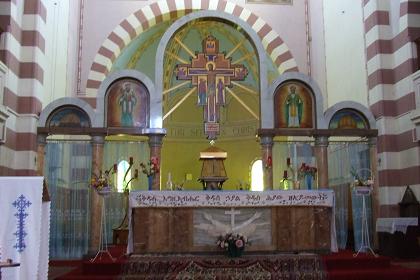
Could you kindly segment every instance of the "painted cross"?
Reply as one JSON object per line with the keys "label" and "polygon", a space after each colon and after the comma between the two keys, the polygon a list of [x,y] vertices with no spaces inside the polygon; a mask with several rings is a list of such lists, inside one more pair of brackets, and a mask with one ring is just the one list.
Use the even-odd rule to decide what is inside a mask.
{"label": "painted cross", "polygon": [[249,72],[243,64],[235,64],[231,65],[231,58],[225,58],[225,53],[219,53],[219,41],[210,34],[202,42],[203,53],[197,53],[196,58],[191,58],[191,64],[178,64],[175,69],[175,73],[178,80],[191,80],[191,84],[197,87],[198,93],[198,105],[204,107],[204,121],[205,133],[209,140],[216,139],[220,131],[219,122],[220,114],[219,107],[225,105],[225,87],[231,87],[231,81],[238,80],[244,80]]}
{"label": "painted cross", "polygon": [[235,211],[232,207],[230,211],[227,211],[223,212],[227,215],[230,215],[231,221],[231,230],[232,232],[235,226],[235,216],[236,214],[240,214],[242,212],[238,211]]}
{"label": "painted cross", "polygon": [[13,234],[17,237],[17,242],[13,247],[17,249],[18,252],[23,252],[26,247],[25,240],[24,240],[27,234],[25,230],[25,220],[29,214],[24,211],[32,204],[32,203],[26,199],[24,195],[20,195],[17,200],[15,200],[12,204],[17,210],[17,211],[14,215],[17,219],[17,229],[15,233]]}

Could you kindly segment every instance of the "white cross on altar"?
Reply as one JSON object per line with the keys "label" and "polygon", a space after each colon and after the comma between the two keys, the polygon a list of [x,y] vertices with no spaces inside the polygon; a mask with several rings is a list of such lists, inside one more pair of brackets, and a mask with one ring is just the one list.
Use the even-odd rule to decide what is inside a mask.
{"label": "white cross on altar", "polygon": [[240,214],[242,212],[238,211],[235,211],[234,208],[230,208],[232,209],[229,211],[225,211],[225,215],[226,214],[231,216],[231,230],[232,232],[235,225],[235,216],[236,214]]}

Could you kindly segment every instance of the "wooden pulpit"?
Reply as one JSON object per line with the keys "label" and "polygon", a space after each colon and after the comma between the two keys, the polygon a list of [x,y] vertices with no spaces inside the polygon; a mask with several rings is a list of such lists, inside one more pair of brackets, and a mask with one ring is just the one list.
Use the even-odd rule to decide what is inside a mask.
{"label": "wooden pulpit", "polygon": [[214,146],[211,146],[205,150],[200,153],[200,158],[203,162],[202,168],[201,175],[198,180],[202,183],[204,190],[221,190],[224,182],[228,179],[224,165],[224,161],[227,157],[227,152],[221,149]]}

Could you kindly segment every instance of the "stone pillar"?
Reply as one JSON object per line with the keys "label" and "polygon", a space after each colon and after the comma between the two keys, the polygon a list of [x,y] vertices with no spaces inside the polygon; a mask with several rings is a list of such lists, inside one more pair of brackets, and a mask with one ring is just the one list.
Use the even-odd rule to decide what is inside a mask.
{"label": "stone pillar", "polygon": [[[150,157],[154,157],[158,158],[159,166],[159,171],[161,167],[161,156],[162,140],[164,136],[164,134],[149,134],[149,139]],[[152,190],[160,190],[160,171],[158,174],[153,177]]]}
{"label": "stone pillar", "polygon": [[[99,194],[95,191],[91,190],[91,197],[90,204],[91,202],[90,213],[90,225],[89,254],[95,253],[99,248],[101,225],[101,214],[102,206],[103,202]],[[99,174],[102,168],[103,161],[104,143],[104,136],[92,136],[92,173],[100,175]]]}
{"label": "stone pillar", "polygon": [[327,150],[329,142],[328,141],[328,137],[326,136],[315,136],[315,155],[317,163],[318,175],[318,188],[328,188],[329,184],[328,179],[328,150]]}
{"label": "stone pillar", "polygon": [[[376,227],[376,221],[380,216],[379,190],[378,170],[377,165],[378,160],[377,153],[377,137],[370,137],[368,140],[369,149],[370,163],[370,168],[372,175],[373,183],[373,188],[371,196],[372,202],[372,213],[373,229]],[[379,248],[378,234],[373,230],[373,234],[374,238],[374,248]]]}
{"label": "stone pillar", "polygon": [[44,172],[44,162],[46,151],[45,149],[47,144],[46,139],[47,135],[43,134],[38,134],[37,137],[37,162],[36,160],[37,168],[37,175],[42,176],[43,176]]}
{"label": "stone pillar", "polygon": [[273,140],[273,136],[271,135],[262,135],[261,137],[260,135],[261,152],[263,167],[263,176],[264,190],[272,190],[273,188],[273,175],[272,160],[273,162],[272,154]]}

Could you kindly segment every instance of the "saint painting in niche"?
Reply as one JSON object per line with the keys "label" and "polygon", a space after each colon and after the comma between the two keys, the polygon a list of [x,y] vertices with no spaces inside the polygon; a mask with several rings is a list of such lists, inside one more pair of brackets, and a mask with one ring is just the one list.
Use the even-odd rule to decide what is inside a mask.
{"label": "saint painting in niche", "polygon": [[300,127],[301,120],[302,118],[303,106],[303,102],[299,95],[296,94],[296,86],[292,84],[289,88],[289,92],[286,99],[285,106],[285,111],[287,127],[293,128],[294,127]]}
{"label": "saint painting in niche", "polygon": [[125,78],[127,79],[122,79],[115,82],[111,85],[107,92],[107,127],[146,127],[148,118],[148,92],[145,86],[137,80]]}
{"label": "saint painting in niche", "polygon": [[130,127],[133,126],[133,111],[134,107],[137,103],[137,99],[134,92],[133,88],[132,88],[130,83],[126,82],[121,89],[121,93],[118,100],[119,105],[121,108],[121,125]]}
{"label": "saint painting in niche", "polygon": [[314,126],[313,120],[314,120],[314,98],[312,93],[305,84],[297,81],[291,81],[283,84],[276,90],[274,98],[275,128],[313,128]]}

